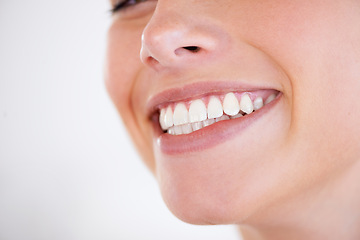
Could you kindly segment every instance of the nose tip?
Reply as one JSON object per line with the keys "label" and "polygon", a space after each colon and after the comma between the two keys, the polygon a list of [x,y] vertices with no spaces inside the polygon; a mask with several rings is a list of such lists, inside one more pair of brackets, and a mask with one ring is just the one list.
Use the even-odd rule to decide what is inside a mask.
{"label": "nose tip", "polygon": [[206,56],[214,52],[219,44],[219,39],[215,33],[217,31],[212,31],[210,27],[203,23],[190,22],[182,17],[178,17],[176,18],[162,15],[164,16],[154,16],[150,21],[144,30],[142,36],[142,43],[140,55],[141,61],[148,66],[156,69],[174,67],[179,67],[192,64],[197,61],[204,61]]}

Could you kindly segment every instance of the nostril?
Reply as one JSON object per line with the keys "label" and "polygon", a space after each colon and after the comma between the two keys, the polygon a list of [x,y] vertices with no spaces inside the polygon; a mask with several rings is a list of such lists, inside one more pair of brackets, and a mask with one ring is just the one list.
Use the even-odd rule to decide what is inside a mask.
{"label": "nostril", "polygon": [[144,63],[150,65],[148,66],[153,66],[153,67],[157,65],[158,64],[159,64],[158,60],[157,60],[154,58],[150,56],[148,57],[144,60]]}
{"label": "nostril", "polygon": [[182,47],[185,49],[194,53],[201,51],[200,50],[200,48],[196,46],[185,46],[187,47]]}
{"label": "nostril", "polygon": [[182,47],[175,50],[175,55],[180,56],[185,56],[190,53],[190,54],[197,53],[201,50],[201,48],[196,46],[184,46],[186,47]]}

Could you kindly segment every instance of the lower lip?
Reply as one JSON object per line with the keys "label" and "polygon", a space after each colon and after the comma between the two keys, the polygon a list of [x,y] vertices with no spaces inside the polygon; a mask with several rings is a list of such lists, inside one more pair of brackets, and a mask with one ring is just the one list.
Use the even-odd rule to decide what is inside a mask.
{"label": "lower lip", "polygon": [[206,150],[226,141],[231,140],[231,138],[240,134],[249,126],[259,119],[276,105],[279,101],[282,95],[281,92],[273,101],[259,110],[240,118],[222,121],[193,132],[189,134],[177,135],[172,135],[162,132],[158,123],[158,119],[154,124],[156,129],[155,139],[157,145],[158,144],[162,152],[169,155],[175,155]]}

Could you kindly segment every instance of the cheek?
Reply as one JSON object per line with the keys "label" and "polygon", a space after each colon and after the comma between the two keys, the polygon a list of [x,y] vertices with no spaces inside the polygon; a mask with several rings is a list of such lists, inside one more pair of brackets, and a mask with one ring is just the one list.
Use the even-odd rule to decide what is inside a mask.
{"label": "cheek", "polygon": [[[358,13],[359,5],[355,0],[352,7],[349,1],[330,1],[325,3],[293,1],[289,3],[286,9],[282,8],[275,8],[279,11],[267,11],[269,20],[272,15],[277,16],[270,21],[264,21],[264,18],[255,19],[258,23],[257,32],[248,34],[250,40],[258,45],[266,52],[275,59],[288,75],[291,83],[291,90],[285,94],[292,93],[291,128],[290,134],[292,143],[300,149],[304,149],[302,154],[304,159],[312,159],[325,161],[331,161],[358,158],[359,146],[359,131],[358,124],[360,104],[357,97],[360,90],[360,50],[360,18]],[[346,149],[347,155],[341,154]],[[270,36],[264,42],[265,36]],[[324,156],[318,156],[321,152]],[[317,154],[317,157],[310,157]]]}
{"label": "cheek", "polygon": [[106,60],[106,85],[110,95],[115,103],[118,109],[129,108],[130,94],[138,72],[141,65],[139,58],[139,55],[141,43],[141,31],[124,26],[121,24],[114,22],[110,28],[108,34],[108,44]]}
{"label": "cheek", "polygon": [[134,94],[133,93],[138,84],[137,78],[140,76],[143,66],[140,60],[139,56],[141,45],[141,41],[142,27],[136,24],[125,23],[117,22],[115,21],[110,28],[108,34],[108,44],[106,60],[105,77],[105,83],[109,94],[112,100],[121,116],[124,123],[132,139],[145,162],[152,171],[154,168],[151,146],[151,142],[148,138],[149,134],[145,135],[143,129],[144,123],[144,119],[137,118],[136,110],[139,109],[133,107],[137,102]]}

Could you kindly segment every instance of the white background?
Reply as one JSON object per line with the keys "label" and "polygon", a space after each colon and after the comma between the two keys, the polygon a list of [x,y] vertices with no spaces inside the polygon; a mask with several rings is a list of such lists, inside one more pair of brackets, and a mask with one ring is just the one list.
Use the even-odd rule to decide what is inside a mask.
{"label": "white background", "polygon": [[109,6],[106,0],[93,1],[79,0],[63,0],[59,1],[37,0],[26,1],[0,0],[0,240],[113,240],[168,239],[176,240],[191,239],[221,239],[234,240],[239,238],[233,226],[194,226],[186,224],[172,216],[162,201],[155,180],[141,162],[128,139],[119,118],[106,93],[103,83],[102,72],[106,38],[106,31],[110,21]]}

